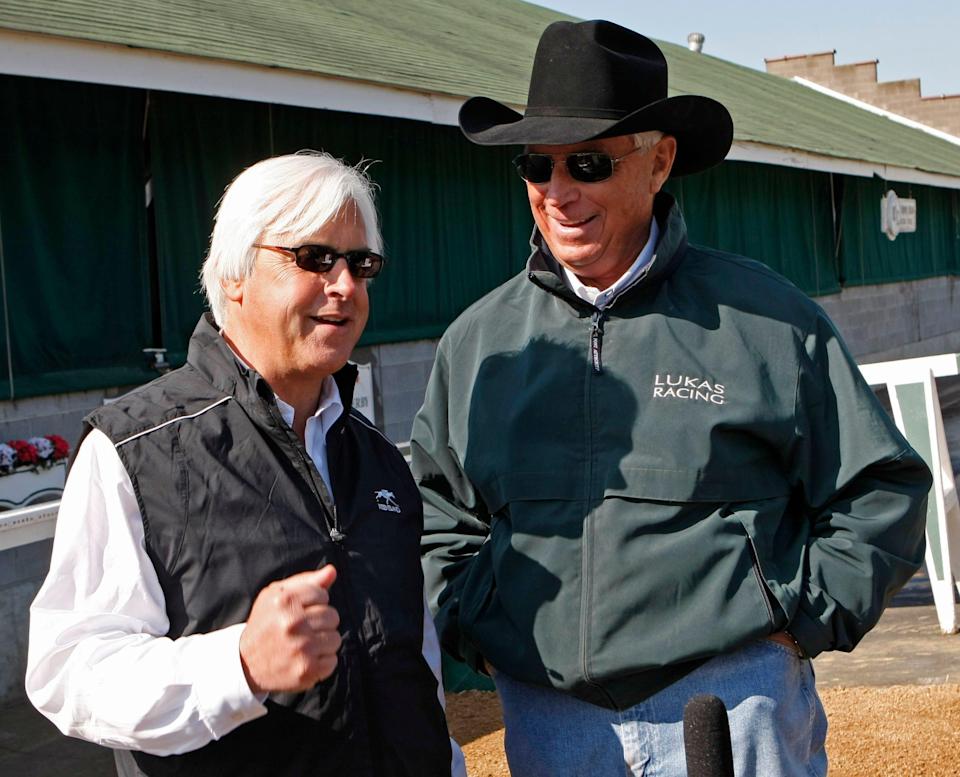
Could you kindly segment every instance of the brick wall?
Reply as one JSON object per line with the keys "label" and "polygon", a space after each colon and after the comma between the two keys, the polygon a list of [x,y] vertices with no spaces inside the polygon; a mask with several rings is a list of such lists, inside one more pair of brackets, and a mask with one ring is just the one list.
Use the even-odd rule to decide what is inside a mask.
{"label": "brick wall", "polygon": [[359,363],[368,363],[372,365],[378,426],[382,429],[387,437],[395,442],[409,441],[413,417],[422,404],[425,389],[435,355],[437,340],[422,340],[405,343],[391,344],[358,349],[353,358]]}
{"label": "brick wall", "polygon": [[949,352],[960,352],[960,288],[958,278],[939,277],[903,283],[850,287],[837,294],[821,297],[817,300],[833,319],[855,357],[862,362],[879,361]]}

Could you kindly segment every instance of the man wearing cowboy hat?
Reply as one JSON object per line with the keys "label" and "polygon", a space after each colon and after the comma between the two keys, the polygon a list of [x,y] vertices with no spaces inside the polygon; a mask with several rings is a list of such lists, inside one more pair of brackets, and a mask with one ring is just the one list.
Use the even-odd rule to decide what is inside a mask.
{"label": "man wearing cowboy hat", "polygon": [[931,474],[884,414],[822,309],[761,263],[687,244],[685,225],[674,199],[660,189],[669,177],[700,172],[722,161],[733,139],[732,119],[720,103],[698,95],[667,98],[667,63],[653,41],[609,22],[552,23],[540,39],[524,116],[486,98],[471,98],[460,111],[460,126],[471,141],[484,145],[523,144],[515,166],[526,184],[535,226],[527,270],[468,308],[442,338],[423,407],[413,425],[413,465],[425,502],[424,564],[441,642],[452,655],[493,676],[503,705],[508,761],[517,775],[684,774],[683,707],[697,693],[715,694],[728,709],[737,777],[826,774],[825,721],[808,658],[828,649],[851,650],[923,559],[923,515]]}

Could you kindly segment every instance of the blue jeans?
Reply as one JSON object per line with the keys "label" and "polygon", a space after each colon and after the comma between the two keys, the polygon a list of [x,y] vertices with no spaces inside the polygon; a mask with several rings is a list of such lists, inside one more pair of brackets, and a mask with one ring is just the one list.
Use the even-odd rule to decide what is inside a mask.
{"label": "blue jeans", "polygon": [[498,671],[494,679],[503,709],[506,752],[511,774],[521,777],[559,777],[623,775],[650,777],[686,777],[683,731],[683,711],[687,700],[700,693],[718,695],[728,710],[736,777],[822,777],[827,771],[825,743],[827,720],[816,689],[810,660],[799,658],[791,649],[766,639],[748,644],[735,652],[713,658],[680,680],[637,705],[619,712],[587,703],[552,689],[521,683]]}

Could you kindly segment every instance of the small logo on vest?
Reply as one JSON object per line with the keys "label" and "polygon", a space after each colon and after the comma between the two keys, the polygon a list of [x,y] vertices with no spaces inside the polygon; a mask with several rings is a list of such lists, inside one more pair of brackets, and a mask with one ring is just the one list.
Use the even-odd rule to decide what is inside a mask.
{"label": "small logo on vest", "polygon": [[395,495],[391,490],[381,489],[374,492],[377,507],[382,511],[397,513],[401,512],[401,508],[397,502]]}
{"label": "small logo on vest", "polygon": [[717,383],[712,383],[705,378],[680,374],[676,375],[667,373],[663,375],[656,374],[653,386],[653,398],[665,398],[669,397],[684,400],[698,401],[720,405],[725,404],[725,385]]}

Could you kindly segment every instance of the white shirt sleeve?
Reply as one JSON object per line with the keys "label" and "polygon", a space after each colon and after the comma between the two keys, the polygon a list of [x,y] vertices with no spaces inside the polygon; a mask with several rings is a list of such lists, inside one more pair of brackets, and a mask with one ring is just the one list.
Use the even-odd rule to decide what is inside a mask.
{"label": "white shirt sleeve", "polygon": [[[441,651],[438,637],[426,597],[426,593],[424,591],[424,627],[422,652],[437,681],[438,687],[437,691],[440,704],[445,710],[445,699],[442,678]],[[457,742],[451,737],[450,742],[452,754],[451,769],[451,777],[467,777],[464,755]]]}
{"label": "white shirt sleeve", "polygon": [[58,516],[49,573],[31,607],[26,691],[31,702],[64,733],[114,748],[142,750],[160,756],[192,751],[266,713],[266,708],[248,687],[239,658],[239,640],[244,624],[172,640],[164,636],[169,627],[162,590],[145,548],[144,531],[132,484],[111,441],[96,429],[82,443],[65,487]]}

